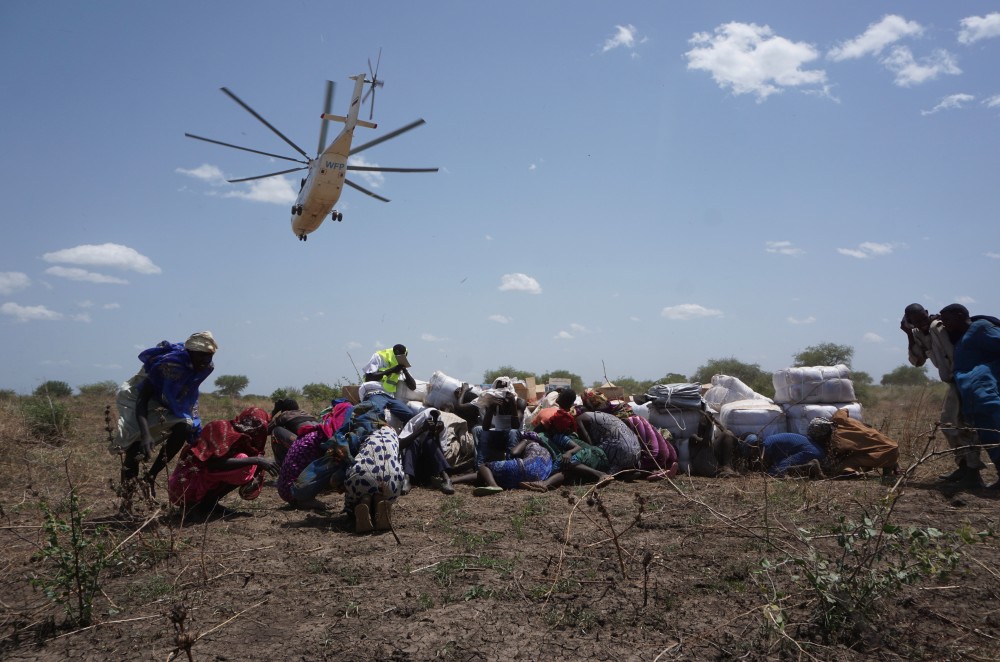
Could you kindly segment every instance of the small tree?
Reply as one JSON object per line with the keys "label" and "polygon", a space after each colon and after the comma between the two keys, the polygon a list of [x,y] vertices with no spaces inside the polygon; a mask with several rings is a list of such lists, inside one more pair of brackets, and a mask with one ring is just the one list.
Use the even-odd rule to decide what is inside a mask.
{"label": "small tree", "polygon": [[516,379],[526,380],[528,378],[537,378],[536,374],[529,371],[519,370],[509,365],[505,365],[492,370],[485,370],[483,377],[483,383],[492,383],[497,377],[506,376]]}
{"label": "small tree", "polygon": [[215,379],[214,383],[217,388],[217,391],[220,395],[232,397],[239,397],[240,393],[248,386],[249,380],[245,375],[222,375]]}
{"label": "small tree", "polygon": [[310,383],[302,387],[302,395],[307,399],[313,401],[320,401],[328,403],[334,398],[338,396],[338,390],[331,386],[325,383]]}
{"label": "small tree", "polygon": [[907,365],[901,365],[890,372],[882,376],[880,383],[885,386],[890,385],[916,385],[925,384],[930,381],[926,373],[926,366],[918,367]]}
{"label": "small tree", "polygon": [[793,356],[794,366],[834,366],[840,364],[850,367],[854,352],[853,348],[847,345],[841,345],[827,342],[807,347]]}
{"label": "small tree", "polygon": [[41,384],[34,390],[34,396],[63,397],[67,397],[72,395],[73,391],[72,387],[65,381],[61,381],[49,380]]}
{"label": "small tree", "polygon": [[280,399],[293,399],[297,400],[302,397],[302,393],[301,389],[290,386],[289,386],[276,389],[271,393],[270,398],[272,401],[276,401]]}
{"label": "small tree", "polygon": [[562,369],[549,372],[539,376],[537,381],[542,384],[546,383],[552,378],[567,378],[571,380],[571,388],[578,393],[581,393],[584,389],[584,384],[582,378],[578,375],[567,370],[560,370]]}
{"label": "small tree", "polygon": [[704,365],[699,367],[691,376],[692,381],[702,383],[710,383],[713,376],[717,374],[722,374],[738,378],[756,392],[767,397],[773,397],[774,393],[773,379],[771,374],[762,370],[758,363],[751,364],[743,362],[733,357],[719,359],[711,359]]}
{"label": "small tree", "polygon": [[78,386],[78,390],[82,396],[101,397],[112,396],[116,395],[118,388],[118,384],[111,380],[104,381],[91,384],[87,384]]}

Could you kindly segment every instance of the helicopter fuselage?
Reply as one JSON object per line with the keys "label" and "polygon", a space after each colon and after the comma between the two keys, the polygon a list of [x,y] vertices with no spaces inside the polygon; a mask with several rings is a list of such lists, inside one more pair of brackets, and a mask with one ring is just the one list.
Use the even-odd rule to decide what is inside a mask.
{"label": "helicopter fuselage", "polygon": [[[318,229],[339,199],[342,193],[347,171],[347,160],[351,149],[355,128],[358,123],[358,117],[365,80],[364,73],[354,77],[355,86],[348,115],[340,119],[344,121],[345,126],[328,147],[317,158],[310,160],[308,174],[304,180],[294,205],[291,217],[292,232],[301,239]],[[364,122],[365,126],[375,126]]]}

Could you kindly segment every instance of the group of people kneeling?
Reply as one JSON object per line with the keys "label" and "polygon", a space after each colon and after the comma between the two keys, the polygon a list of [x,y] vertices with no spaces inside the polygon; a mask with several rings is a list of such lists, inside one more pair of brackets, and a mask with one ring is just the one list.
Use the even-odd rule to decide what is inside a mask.
{"label": "group of people kneeling", "polygon": [[[391,529],[391,505],[415,484],[429,485],[449,495],[455,492],[454,484],[473,484],[473,495],[482,496],[517,488],[543,492],[568,481],[659,480],[676,475],[679,457],[667,431],[658,430],[623,401],[610,401],[590,388],[580,395],[568,388],[549,394],[530,414],[509,378],[501,377],[482,393],[462,385],[449,412],[431,407],[417,412],[387,391],[385,381],[367,381],[359,387],[357,402],[337,398],[318,416],[302,410],[294,399],[277,400],[271,412],[251,406],[231,420],[215,420],[202,427],[197,415],[197,386],[212,370],[212,356],[218,346],[209,332],[200,332],[181,344],[163,343],[140,354],[144,368],[118,392],[119,425],[111,447],[123,454],[122,487],[140,485],[152,493],[156,476],[179,451],[179,459],[167,482],[169,502],[186,510],[223,510],[218,501],[236,489],[243,499],[256,499],[270,476],[281,499],[297,506],[316,505],[316,496],[333,491],[345,494],[344,511],[353,517],[356,532]],[[774,435],[760,442],[752,438],[738,439],[728,433],[700,444],[712,458],[711,475],[734,475],[733,458],[757,458],[772,475],[817,474],[819,461],[826,457],[821,425],[814,439],[801,435]],[[150,459],[154,446],[163,445],[146,473],[139,477],[139,457]],[[266,456],[267,438],[271,439],[273,459]]]}

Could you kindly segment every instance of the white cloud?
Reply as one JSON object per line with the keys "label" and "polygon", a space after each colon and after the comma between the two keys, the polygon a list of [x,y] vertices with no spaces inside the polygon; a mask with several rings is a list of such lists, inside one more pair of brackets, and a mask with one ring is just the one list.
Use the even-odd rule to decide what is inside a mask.
{"label": "white cloud", "polygon": [[809,316],[805,318],[801,319],[796,318],[790,315],[787,319],[788,322],[795,325],[810,324],[815,323],[816,319],[814,316]]}
{"label": "white cloud", "polygon": [[123,306],[119,303],[112,302],[111,303],[107,303],[100,307],[105,310],[117,310]]}
{"label": "white cloud", "polygon": [[0,294],[7,295],[14,293],[16,291],[27,288],[31,282],[29,278],[26,274],[19,272],[0,272]]}
{"label": "white cloud", "polygon": [[40,365],[49,365],[64,366],[71,365],[71,361],[67,359],[56,360],[50,359],[47,359],[40,361]]}
{"label": "white cloud", "polygon": [[90,308],[94,306],[93,302],[88,300],[84,300],[84,301],[77,302],[77,305],[82,308]]}
{"label": "white cloud", "polygon": [[1000,259],[1000,252],[997,252],[991,251],[984,254],[987,257],[994,259]]}
{"label": "white cloud", "polygon": [[228,191],[221,197],[242,199],[254,202],[262,202],[276,204],[291,204],[297,197],[298,189],[291,180],[280,176],[246,182],[243,190]]}
{"label": "white cloud", "polygon": [[511,317],[499,314],[495,314],[488,317],[489,320],[495,322],[502,324],[507,324],[512,322],[514,320]]}
{"label": "white cloud", "polygon": [[862,337],[863,342],[875,343],[879,343],[884,342],[884,339],[879,335],[873,332],[866,332]]}
{"label": "white cloud", "polygon": [[41,258],[47,262],[114,268],[129,271],[134,271],[141,274],[160,274],[162,270],[146,256],[127,246],[111,243],[106,243],[99,245],[83,245],[44,254]]}
{"label": "white cloud", "polygon": [[630,316],[629,319],[630,321],[637,322],[641,321],[641,318],[637,316]]}
{"label": "white cloud", "polygon": [[42,305],[36,306],[23,306],[10,302],[0,305],[0,313],[14,317],[17,321],[22,322],[42,320],[50,321],[61,320],[64,316],[60,313],[51,310]]}
{"label": "white cloud", "polygon": [[82,313],[78,314],[72,315],[70,319],[74,321],[89,323],[92,321],[90,315],[86,313]]}
{"label": "white cloud", "polygon": [[1000,94],[986,98],[982,103],[989,108],[993,108],[1000,107]]}
{"label": "white cloud", "polygon": [[429,342],[444,342],[448,340],[448,338],[437,337],[429,333],[422,333],[420,337],[422,341]]}
{"label": "white cloud", "polygon": [[893,252],[893,245],[885,243],[863,242],[856,249],[848,248],[838,248],[837,251],[842,254],[857,258],[862,259],[889,254]]}
{"label": "white cloud", "polygon": [[902,46],[894,47],[881,61],[886,68],[895,74],[894,82],[897,86],[906,87],[920,84],[934,79],[943,74],[954,75],[962,73],[956,62],[955,57],[943,49],[936,49],[929,56],[916,60],[909,48]]}
{"label": "white cloud", "polygon": [[716,27],[713,35],[706,32],[695,33],[688,42],[696,46],[686,53],[689,69],[708,71],[722,89],[730,88],[735,95],[751,93],[756,95],[759,103],[786,87],[795,87],[815,85],[823,86],[826,82],[825,70],[802,70],[801,66],[818,58],[820,54],[813,46],[804,42],[793,42],[783,37],[775,36],[769,26],[732,22]]}
{"label": "white cloud", "polygon": [[502,276],[499,290],[504,291],[522,291],[534,294],[539,294],[543,291],[540,285],[534,278],[522,273],[515,273],[511,274],[506,274]]}
{"label": "white cloud", "polygon": [[[384,185],[385,179],[383,172],[354,171],[354,174],[362,179],[368,188],[378,189]],[[347,161],[348,165],[364,166],[369,167],[378,167],[379,163],[367,161],[363,156],[350,156]]]}
{"label": "white cloud", "polygon": [[994,12],[982,17],[978,16],[972,16],[961,19],[960,24],[962,28],[959,33],[958,37],[958,41],[966,46],[982,39],[996,37],[1000,37],[1000,13]]}
{"label": "white cloud", "polygon": [[533,171],[537,169],[537,168],[536,164],[532,163],[528,166],[528,170],[531,171]]}
{"label": "white cloud", "polygon": [[572,339],[575,337],[565,330],[561,330],[561,331],[553,337],[556,339],[563,340],[568,339]]}
{"label": "white cloud", "polygon": [[672,320],[686,320],[709,317],[718,317],[723,315],[722,311],[715,309],[710,309],[698,304],[682,304],[663,308],[661,312],[661,316]]}
{"label": "white cloud", "polygon": [[226,178],[220,169],[216,166],[208,164],[204,164],[193,169],[176,168],[175,172],[191,177],[215,186],[220,186],[227,183]]}
{"label": "white cloud", "polygon": [[492,235],[487,234],[486,236],[485,234],[485,239],[488,241],[493,241],[493,239]]}
{"label": "white cloud", "polygon": [[921,111],[921,115],[927,116],[938,112],[942,110],[961,109],[965,104],[974,100],[976,98],[972,95],[963,93],[958,93],[944,97],[935,107],[930,110]]}
{"label": "white cloud", "polygon": [[624,26],[620,25],[616,25],[614,34],[603,43],[602,52],[606,52],[621,47],[632,50],[636,43],[637,30],[634,25],[629,24]]}
{"label": "white cloud", "polygon": [[879,55],[885,47],[906,37],[918,36],[923,33],[924,29],[920,24],[914,21],[908,21],[899,15],[886,15],[879,22],[870,24],[864,33],[830,50],[827,54],[827,58],[837,61],[860,58],[867,55]]}
{"label": "white cloud", "polygon": [[128,281],[120,278],[86,270],[81,268],[71,267],[53,266],[45,270],[46,274],[76,281],[103,284],[128,284]]}
{"label": "white cloud", "polygon": [[356,341],[350,341],[346,344],[347,349],[360,349],[362,346],[362,344]]}
{"label": "white cloud", "polygon": [[966,295],[961,295],[956,298],[955,302],[965,305],[973,304],[977,302],[973,297]]}
{"label": "white cloud", "polygon": [[799,255],[804,253],[803,249],[796,247],[789,241],[768,241],[766,244],[766,251],[768,252],[786,255]]}

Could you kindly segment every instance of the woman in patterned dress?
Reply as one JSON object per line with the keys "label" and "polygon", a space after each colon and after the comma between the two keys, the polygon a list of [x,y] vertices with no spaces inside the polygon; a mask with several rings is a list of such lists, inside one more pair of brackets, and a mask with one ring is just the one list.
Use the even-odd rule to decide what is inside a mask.
{"label": "woman in patterned dress", "polygon": [[347,470],[343,485],[345,493],[345,510],[354,515],[356,533],[366,533],[373,529],[382,530],[391,530],[391,506],[403,493],[405,475],[399,455],[399,441],[396,431],[381,420],[381,425],[364,437],[355,456],[353,465]]}

